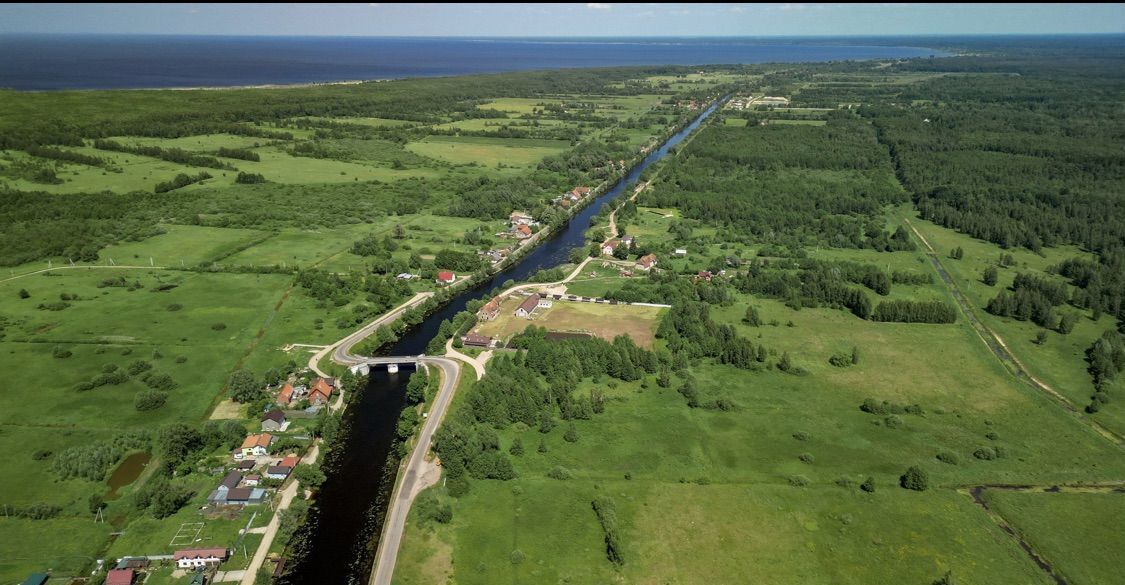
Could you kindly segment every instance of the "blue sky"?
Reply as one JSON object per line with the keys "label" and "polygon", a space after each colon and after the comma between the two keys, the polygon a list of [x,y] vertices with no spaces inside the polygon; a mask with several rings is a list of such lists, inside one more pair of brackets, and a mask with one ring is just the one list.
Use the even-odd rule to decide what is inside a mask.
{"label": "blue sky", "polygon": [[449,36],[744,36],[996,34],[1125,33],[1125,4],[808,4],[636,4],[602,3],[549,4],[371,4],[173,4],[10,4],[0,5],[0,33],[86,33],[276,35]]}

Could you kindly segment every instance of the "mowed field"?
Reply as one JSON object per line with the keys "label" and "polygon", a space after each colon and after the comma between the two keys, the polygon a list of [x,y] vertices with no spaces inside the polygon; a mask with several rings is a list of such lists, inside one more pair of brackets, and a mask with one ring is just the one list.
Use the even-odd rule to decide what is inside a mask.
{"label": "mowed field", "polygon": [[583,302],[553,301],[552,307],[536,309],[530,320],[513,314],[525,297],[515,296],[506,299],[502,304],[500,314],[495,320],[481,323],[474,331],[481,334],[503,340],[523,331],[529,325],[544,327],[551,331],[588,333],[610,341],[618,335],[627,334],[640,346],[650,347],[655,339],[656,328],[664,309],[657,307],[600,304]]}

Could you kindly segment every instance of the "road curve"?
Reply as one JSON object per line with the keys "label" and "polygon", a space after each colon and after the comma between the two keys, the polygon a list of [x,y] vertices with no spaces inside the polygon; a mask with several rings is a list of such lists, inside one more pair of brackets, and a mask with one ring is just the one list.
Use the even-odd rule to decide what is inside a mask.
{"label": "road curve", "polygon": [[322,377],[329,377],[326,373],[321,371],[318,366],[319,362],[327,355],[331,353],[334,361],[346,365],[350,365],[360,362],[363,358],[351,355],[351,349],[358,343],[373,333],[380,326],[391,322],[398,318],[403,312],[420,304],[433,295],[433,292],[419,292],[410,299],[344,338],[320,350],[311,357],[308,363],[308,368]]}
{"label": "road curve", "polygon": [[433,437],[451,402],[459,381],[461,367],[459,361],[442,357],[426,357],[420,360],[428,366],[437,366],[441,371],[442,381],[440,389],[431,402],[424,425],[408,461],[401,474],[388,509],[370,583],[372,585],[390,585],[408,514],[414,499],[419,492],[436,482],[438,475],[426,458]]}

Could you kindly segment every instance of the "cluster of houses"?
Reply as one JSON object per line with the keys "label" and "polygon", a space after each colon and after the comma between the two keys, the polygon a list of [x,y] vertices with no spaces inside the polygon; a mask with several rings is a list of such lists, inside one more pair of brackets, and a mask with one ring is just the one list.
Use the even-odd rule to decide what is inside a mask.
{"label": "cluster of houses", "polygon": [[[210,504],[218,506],[241,506],[259,504],[265,500],[268,491],[262,485],[263,479],[283,481],[289,478],[299,461],[297,455],[289,454],[278,460],[260,458],[268,457],[268,448],[277,438],[265,433],[248,437],[240,450],[236,451],[237,464],[226,474],[216,489],[212,491],[208,498]],[[253,453],[252,459],[247,453]]]}
{"label": "cluster of houses", "polygon": [[789,106],[790,102],[789,98],[774,96],[766,96],[758,98],[747,96],[739,96],[729,101],[726,107],[735,110],[743,110],[758,106]]}
{"label": "cluster of houses", "polygon": [[[593,190],[589,187],[583,186],[579,186],[564,194],[553,199],[552,202],[565,209],[569,208],[573,205],[589,196]],[[607,161],[612,166],[614,161]],[[620,162],[624,165],[624,160]]]}
{"label": "cluster of houses", "polygon": [[509,222],[509,228],[507,232],[499,234],[499,236],[513,238],[521,240],[529,238],[533,233],[532,227],[538,226],[539,222],[535,221],[531,215],[523,211],[514,211],[510,213]]}
{"label": "cluster of houses", "polygon": [[[276,398],[275,402],[283,408],[295,406],[304,400],[308,400],[309,408],[318,409],[329,403],[330,399],[336,390],[335,380],[317,377],[308,385],[293,385],[287,382],[283,385]],[[263,430],[280,430],[278,429],[268,429],[263,426]]]}
{"label": "cluster of houses", "polygon": [[[174,551],[173,555],[146,557],[142,556],[124,557],[118,560],[117,564],[107,572],[104,585],[136,585],[146,582],[147,578],[146,572],[154,561],[173,561],[178,569],[192,571],[190,580],[184,581],[185,585],[206,585],[208,581],[205,572],[215,569],[229,558],[230,550],[220,547],[193,547]],[[46,575],[42,582],[31,582],[40,585],[46,582]]]}
{"label": "cluster of houses", "polygon": [[629,251],[633,248],[635,241],[634,237],[630,235],[626,235],[625,237],[619,239],[615,238],[609,240],[604,243],[602,247],[602,255],[612,256],[618,247],[622,246]]}

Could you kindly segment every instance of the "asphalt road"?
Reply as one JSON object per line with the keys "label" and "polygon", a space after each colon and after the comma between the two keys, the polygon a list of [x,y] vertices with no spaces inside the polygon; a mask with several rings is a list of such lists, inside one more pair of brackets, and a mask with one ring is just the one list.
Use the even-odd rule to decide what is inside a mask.
{"label": "asphalt road", "polygon": [[451,402],[458,384],[461,368],[460,363],[452,359],[440,357],[425,357],[422,362],[440,368],[442,372],[442,385],[431,403],[424,426],[401,476],[388,509],[372,576],[370,580],[370,585],[390,585],[408,514],[416,495],[437,480],[439,474],[433,472],[433,464],[425,460],[434,435]]}

